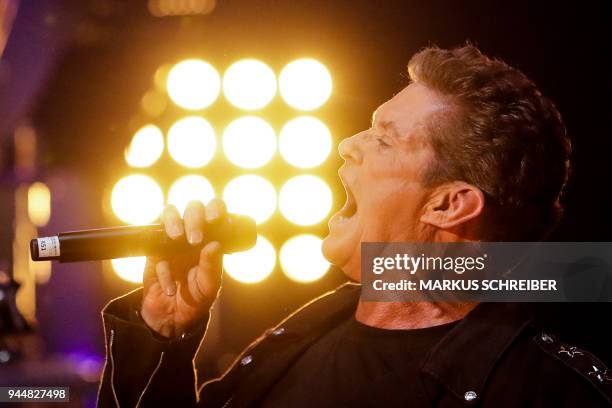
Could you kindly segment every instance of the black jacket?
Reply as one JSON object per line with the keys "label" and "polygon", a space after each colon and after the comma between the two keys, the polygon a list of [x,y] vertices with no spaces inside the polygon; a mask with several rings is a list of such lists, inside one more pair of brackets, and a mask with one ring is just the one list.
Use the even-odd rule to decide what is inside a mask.
{"label": "black jacket", "polygon": [[[135,291],[110,303],[103,311],[107,348],[107,359],[99,392],[98,404],[102,407],[172,406],[233,407],[256,406],[258,402],[301,354],[323,334],[354,313],[360,292],[358,285],[346,284],[304,306],[275,327],[268,330],[244,351],[222,377],[197,387],[192,361],[206,328],[207,321],[190,334],[170,342],[156,335],[143,323],[137,312],[142,290]],[[556,336],[537,327],[521,304],[489,303],[479,305],[451,330],[429,353],[421,369],[421,382],[432,407],[593,407],[612,406],[612,373],[595,357],[584,350],[561,342]]]}

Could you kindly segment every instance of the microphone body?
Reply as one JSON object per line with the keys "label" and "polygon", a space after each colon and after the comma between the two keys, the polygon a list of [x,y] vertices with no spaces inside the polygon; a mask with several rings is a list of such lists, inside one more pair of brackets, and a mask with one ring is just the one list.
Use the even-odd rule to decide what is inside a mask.
{"label": "microphone body", "polygon": [[61,262],[72,262],[98,260],[137,256],[163,256],[175,253],[198,252],[207,242],[216,241],[220,242],[224,253],[231,253],[246,250],[254,245],[257,238],[255,222],[249,217],[231,214],[222,223],[208,226],[204,233],[203,243],[195,247],[189,244],[184,237],[175,241],[167,236],[163,225],[126,226],[67,232],[61,233],[55,236],[32,239],[30,243],[31,257],[33,261],[57,260]]}

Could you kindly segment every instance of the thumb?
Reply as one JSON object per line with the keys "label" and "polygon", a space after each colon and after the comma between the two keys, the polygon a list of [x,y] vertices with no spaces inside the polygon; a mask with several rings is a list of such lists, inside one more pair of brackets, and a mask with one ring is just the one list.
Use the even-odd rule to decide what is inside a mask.
{"label": "thumb", "polygon": [[222,254],[220,242],[212,241],[205,245],[200,252],[199,264],[189,272],[189,281],[194,281],[198,294],[198,298],[205,297],[214,300],[220,285],[222,265]]}

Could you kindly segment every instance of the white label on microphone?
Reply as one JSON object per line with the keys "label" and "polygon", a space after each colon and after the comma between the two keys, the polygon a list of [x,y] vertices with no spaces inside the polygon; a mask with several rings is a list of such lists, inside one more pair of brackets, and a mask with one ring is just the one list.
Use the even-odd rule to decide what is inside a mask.
{"label": "white label on microphone", "polygon": [[42,258],[55,257],[60,256],[60,244],[59,240],[57,236],[37,238],[39,257]]}

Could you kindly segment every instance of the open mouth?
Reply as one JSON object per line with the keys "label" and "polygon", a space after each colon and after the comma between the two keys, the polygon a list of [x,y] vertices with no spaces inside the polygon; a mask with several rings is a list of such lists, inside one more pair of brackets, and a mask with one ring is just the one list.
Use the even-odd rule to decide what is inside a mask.
{"label": "open mouth", "polygon": [[338,213],[341,218],[341,221],[345,221],[353,217],[356,213],[358,208],[357,203],[355,197],[352,192],[351,188],[345,183],[343,183],[346,193],[347,199],[344,206],[340,210]]}

